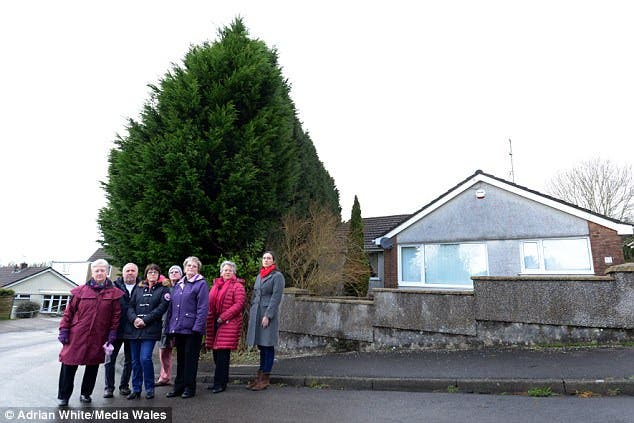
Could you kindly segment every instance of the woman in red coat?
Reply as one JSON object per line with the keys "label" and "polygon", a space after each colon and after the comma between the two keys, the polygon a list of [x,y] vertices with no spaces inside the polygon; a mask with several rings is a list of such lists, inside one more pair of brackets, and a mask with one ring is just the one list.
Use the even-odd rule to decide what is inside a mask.
{"label": "woman in red coat", "polygon": [[120,318],[120,305],[119,298],[123,296],[123,291],[113,287],[112,283],[107,277],[109,266],[107,261],[101,259],[91,263],[92,278],[84,285],[75,288],[71,290],[72,297],[60,322],[58,339],[63,345],[59,358],[62,364],[59,379],[58,406],[67,406],[74,387],[74,378],[79,365],[86,365],[81,388],[80,403],[90,403],[96,380],[99,365],[105,361],[105,347],[115,342]]}
{"label": "woman in red coat", "polygon": [[219,393],[225,390],[228,382],[230,359],[230,352],[238,347],[241,332],[245,299],[244,280],[236,278],[236,264],[225,260],[220,267],[220,277],[215,279],[209,294],[209,309],[207,319],[205,344],[207,349],[212,349],[215,366],[214,383],[208,388],[214,393]]}

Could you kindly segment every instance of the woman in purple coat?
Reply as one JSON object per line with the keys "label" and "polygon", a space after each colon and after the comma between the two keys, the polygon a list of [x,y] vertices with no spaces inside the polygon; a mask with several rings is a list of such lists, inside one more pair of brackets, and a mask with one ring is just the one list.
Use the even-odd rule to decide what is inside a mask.
{"label": "woman in purple coat", "polygon": [[196,395],[196,380],[202,335],[205,331],[208,308],[209,287],[204,277],[198,273],[203,265],[197,257],[191,256],[184,261],[185,276],[171,289],[171,299],[166,320],[165,331],[167,335],[174,338],[177,352],[177,370],[173,390],[165,395],[169,398],[177,396],[187,399]]}
{"label": "woman in purple coat", "polygon": [[90,403],[92,394],[95,384],[99,365],[105,361],[105,346],[115,341],[120,318],[120,307],[119,298],[124,295],[121,290],[114,288],[112,283],[107,277],[109,266],[107,261],[101,259],[91,263],[92,278],[84,285],[75,288],[71,290],[72,297],[65,311],[60,323],[58,339],[63,345],[60,355],[61,368],[59,379],[58,402],[59,407],[67,406],[74,387],[74,378],[79,365],[86,365],[81,388],[80,403]]}

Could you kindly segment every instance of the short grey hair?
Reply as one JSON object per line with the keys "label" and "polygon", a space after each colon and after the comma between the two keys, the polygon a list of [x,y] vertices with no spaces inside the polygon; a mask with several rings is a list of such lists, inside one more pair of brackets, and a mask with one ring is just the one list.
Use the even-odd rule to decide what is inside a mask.
{"label": "short grey hair", "polygon": [[224,260],[220,266],[220,274],[222,274],[222,271],[225,266],[229,266],[233,268],[234,275],[236,273],[237,267],[235,263],[231,261],[227,260]]}
{"label": "short grey hair", "polygon": [[98,259],[91,263],[91,270],[93,270],[97,267],[106,267],[106,269],[109,269],[110,266],[108,262],[104,259]]}
{"label": "short grey hair", "polygon": [[202,267],[202,262],[195,256],[190,256],[184,260],[183,267],[184,268],[186,267],[189,262],[193,262],[197,264],[198,268],[199,273],[200,272]]}
{"label": "short grey hair", "polygon": [[125,272],[127,268],[131,267],[136,269],[136,270],[138,274],[138,266],[134,263],[130,262],[130,263],[125,264],[122,270],[124,272]]}

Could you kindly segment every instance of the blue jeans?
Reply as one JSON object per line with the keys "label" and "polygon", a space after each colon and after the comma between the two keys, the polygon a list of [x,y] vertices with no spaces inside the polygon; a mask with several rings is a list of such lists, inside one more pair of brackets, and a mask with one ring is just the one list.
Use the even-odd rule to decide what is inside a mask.
{"label": "blue jeans", "polygon": [[270,373],[272,369],[274,362],[275,355],[275,351],[273,346],[267,346],[257,345],[260,352],[260,363],[259,370],[265,373]]}
{"label": "blue jeans", "polygon": [[129,340],[132,358],[132,387],[133,392],[141,392],[143,384],[144,382],[146,394],[154,392],[155,383],[154,378],[154,368],[152,360],[152,354],[156,340]]}

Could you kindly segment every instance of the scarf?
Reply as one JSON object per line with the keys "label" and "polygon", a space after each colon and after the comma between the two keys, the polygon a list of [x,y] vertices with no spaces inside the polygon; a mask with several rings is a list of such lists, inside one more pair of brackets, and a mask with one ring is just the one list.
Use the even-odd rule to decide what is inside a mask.
{"label": "scarf", "polygon": [[219,315],[222,311],[222,304],[230,283],[236,279],[235,276],[228,280],[221,278],[215,282],[214,286],[216,289],[216,294],[215,301],[212,305],[214,308],[214,312]]}
{"label": "scarf", "polygon": [[112,287],[112,283],[110,279],[106,279],[103,284],[97,284],[95,280],[92,277],[86,284],[96,291],[100,291],[105,288],[109,288]]}
{"label": "scarf", "polygon": [[261,279],[263,279],[267,276],[274,270],[276,269],[276,266],[274,264],[266,268],[264,267],[263,266],[260,270],[260,275]]}

